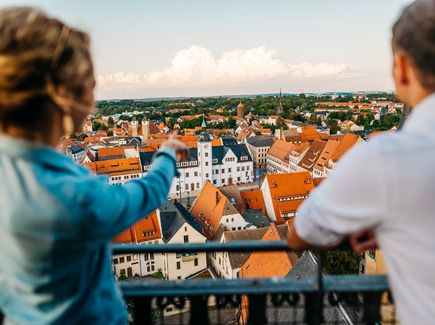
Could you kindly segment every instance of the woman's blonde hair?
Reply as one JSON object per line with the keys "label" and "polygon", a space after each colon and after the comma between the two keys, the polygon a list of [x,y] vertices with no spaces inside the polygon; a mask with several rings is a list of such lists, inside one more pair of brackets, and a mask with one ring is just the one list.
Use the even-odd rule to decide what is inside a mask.
{"label": "woman's blonde hair", "polygon": [[18,7],[0,10],[0,121],[4,129],[9,125],[27,128],[37,128],[46,127],[59,104],[55,97],[54,89],[61,86],[73,96],[80,98],[83,94],[86,84],[93,81],[93,67],[90,52],[90,40],[87,34],[79,30],[70,28],[57,19],[49,17],[43,12],[35,8]]}

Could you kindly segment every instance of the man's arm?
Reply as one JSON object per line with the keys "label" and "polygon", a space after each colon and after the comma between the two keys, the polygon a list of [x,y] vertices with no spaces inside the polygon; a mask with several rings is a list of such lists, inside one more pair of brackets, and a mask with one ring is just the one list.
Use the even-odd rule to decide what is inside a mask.
{"label": "man's arm", "polygon": [[357,232],[374,228],[378,226],[386,215],[385,204],[385,189],[384,182],[385,176],[381,160],[375,143],[360,145],[352,150],[341,160],[328,178],[317,188],[311,194],[298,210],[294,225],[290,230],[288,241],[290,247],[294,249],[304,249],[316,247],[331,247],[339,244],[350,235]]}

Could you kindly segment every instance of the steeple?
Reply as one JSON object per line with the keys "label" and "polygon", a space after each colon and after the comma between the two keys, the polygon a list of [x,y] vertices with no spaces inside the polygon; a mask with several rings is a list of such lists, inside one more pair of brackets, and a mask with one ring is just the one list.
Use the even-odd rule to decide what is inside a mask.
{"label": "steeple", "polygon": [[282,114],[283,112],[282,98],[282,94],[281,89],[280,87],[280,94],[278,100],[278,105],[277,112],[278,114]]}
{"label": "steeple", "polygon": [[202,119],[202,124],[201,125],[202,131],[205,131],[206,127],[207,127],[204,116],[204,112],[203,114]]}

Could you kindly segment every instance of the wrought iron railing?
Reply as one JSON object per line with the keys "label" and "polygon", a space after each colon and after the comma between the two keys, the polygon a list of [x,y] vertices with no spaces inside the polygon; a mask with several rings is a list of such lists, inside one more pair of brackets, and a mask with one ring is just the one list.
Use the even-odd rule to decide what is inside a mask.
{"label": "wrought iron railing", "polygon": [[[167,281],[151,281],[135,280],[119,282],[131,314],[132,322],[136,324],[345,324],[396,324],[395,311],[389,291],[388,281],[385,276],[347,275],[334,276],[324,274],[322,270],[322,252],[317,257],[317,270],[315,275],[298,278],[230,279],[210,279]],[[285,242],[278,241],[268,242],[245,241],[225,243],[210,242],[202,244],[140,245],[113,245],[113,254],[169,253],[290,251]]]}

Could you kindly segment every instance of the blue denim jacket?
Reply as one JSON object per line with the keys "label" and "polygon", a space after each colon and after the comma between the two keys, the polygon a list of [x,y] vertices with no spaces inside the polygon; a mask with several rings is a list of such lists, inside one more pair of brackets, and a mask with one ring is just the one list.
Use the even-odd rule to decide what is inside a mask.
{"label": "blue denim jacket", "polygon": [[127,310],[112,274],[111,253],[108,244],[112,238],[161,205],[167,198],[172,180],[176,174],[175,153],[167,147],[156,154],[150,171],[145,178],[132,181],[122,186],[108,186],[106,177],[91,175],[87,169],[76,164],[69,158],[50,148],[0,135],[0,308],[5,315],[7,323],[26,324],[127,324]]}

